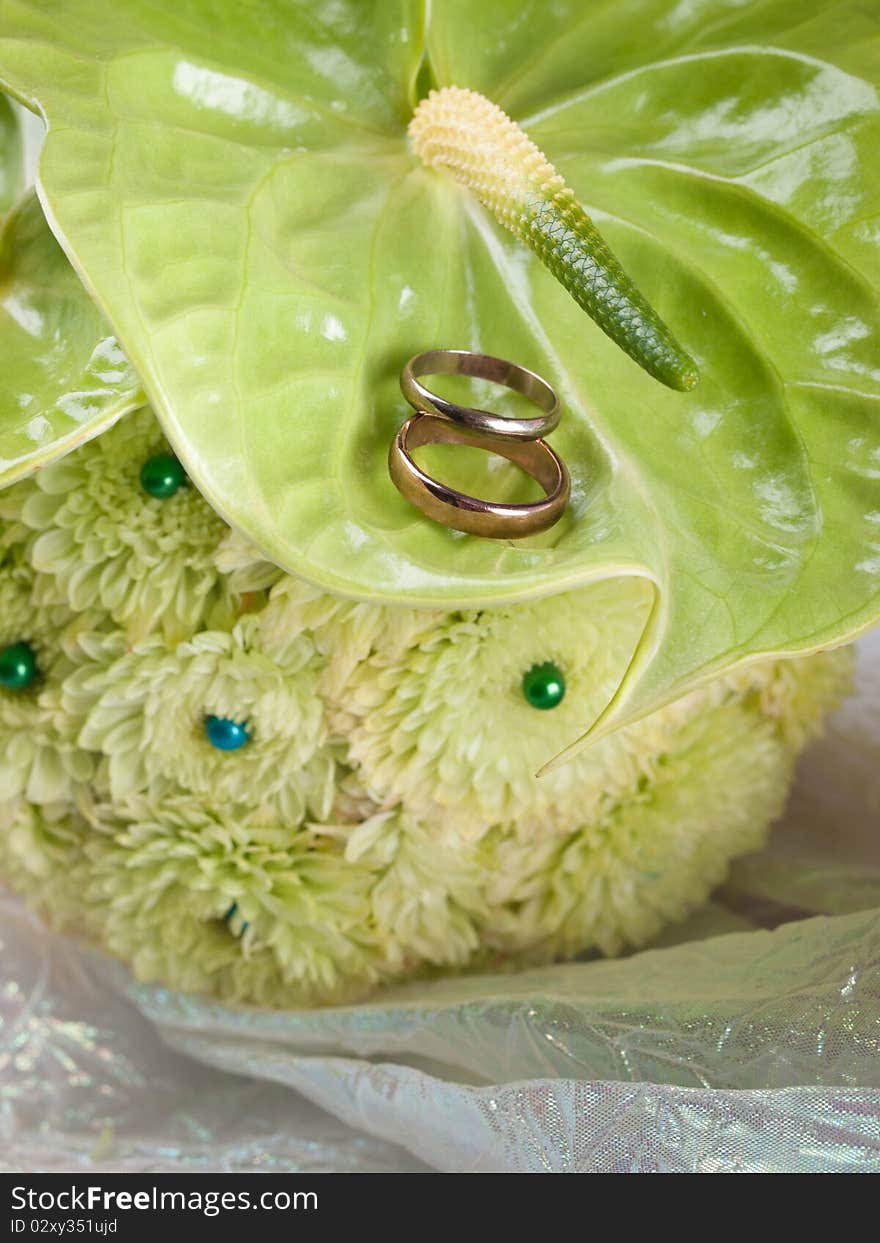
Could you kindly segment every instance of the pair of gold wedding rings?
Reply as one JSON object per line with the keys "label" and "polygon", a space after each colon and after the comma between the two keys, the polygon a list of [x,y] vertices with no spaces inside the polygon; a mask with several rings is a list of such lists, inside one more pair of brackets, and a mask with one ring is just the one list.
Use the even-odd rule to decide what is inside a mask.
{"label": "pair of gold wedding rings", "polygon": [[[570,478],[565,464],[543,438],[557,427],[562,412],[556,391],[539,375],[505,359],[464,350],[438,349],[416,355],[404,366],[400,379],[401,391],[416,413],[405,422],[393,439],[389,451],[389,470],[392,481],[406,499],[434,521],[463,532],[492,539],[517,539],[543,531],[558,521],[567,506],[570,494]],[[427,474],[412,458],[412,450],[435,442],[472,445],[507,458],[536,480],[546,494],[542,500],[529,504],[496,503],[462,493]],[[514,390],[537,405],[543,413],[538,417],[518,419],[459,405],[428,390],[419,377],[453,374],[483,379]]]}

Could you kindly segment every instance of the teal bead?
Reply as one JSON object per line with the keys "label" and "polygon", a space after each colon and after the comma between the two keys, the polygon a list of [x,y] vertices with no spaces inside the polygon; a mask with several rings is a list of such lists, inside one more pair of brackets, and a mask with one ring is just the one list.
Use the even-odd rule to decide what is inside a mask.
{"label": "teal bead", "polygon": [[206,715],[204,723],[205,734],[209,742],[218,750],[230,752],[240,749],[250,741],[250,735],[247,725],[228,718],[223,718],[213,715]]}
{"label": "teal bead", "polygon": [[535,665],[523,676],[522,689],[525,699],[532,707],[543,710],[552,709],[559,705],[565,696],[566,688],[564,675],[555,663],[549,661]]}
{"label": "teal bead", "polygon": [[180,461],[173,454],[159,454],[147,460],[141,468],[140,479],[143,490],[156,499],[167,499],[174,495],[186,481],[186,476]]}
{"label": "teal bead", "polygon": [[38,674],[38,666],[35,652],[27,642],[17,642],[0,650],[0,686],[15,691],[26,689],[36,681]]}
{"label": "teal bead", "polygon": [[233,902],[226,912],[223,918],[229,929],[234,935],[243,936],[249,926],[248,921],[240,920],[238,930],[234,928],[231,922],[238,913],[238,908],[237,903]]}

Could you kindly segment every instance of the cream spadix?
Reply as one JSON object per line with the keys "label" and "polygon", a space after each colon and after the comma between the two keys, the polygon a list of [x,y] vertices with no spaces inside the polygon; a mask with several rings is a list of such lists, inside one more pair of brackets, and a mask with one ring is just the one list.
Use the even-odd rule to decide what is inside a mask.
{"label": "cream spadix", "polygon": [[542,152],[500,108],[477,92],[455,86],[432,91],[417,107],[408,130],[415,151],[428,167],[444,169],[473,192],[507,229],[529,246],[600,328],[650,374],[673,389],[691,390],[700,378],[696,365],[634,284],[568,186]]}

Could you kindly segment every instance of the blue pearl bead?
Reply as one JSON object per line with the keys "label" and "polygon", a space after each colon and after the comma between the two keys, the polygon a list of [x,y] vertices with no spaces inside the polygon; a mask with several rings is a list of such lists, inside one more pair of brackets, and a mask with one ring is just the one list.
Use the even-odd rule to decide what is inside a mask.
{"label": "blue pearl bead", "polygon": [[206,715],[204,723],[205,734],[208,740],[216,749],[223,751],[235,751],[246,745],[250,739],[250,733],[246,724],[213,715]]}

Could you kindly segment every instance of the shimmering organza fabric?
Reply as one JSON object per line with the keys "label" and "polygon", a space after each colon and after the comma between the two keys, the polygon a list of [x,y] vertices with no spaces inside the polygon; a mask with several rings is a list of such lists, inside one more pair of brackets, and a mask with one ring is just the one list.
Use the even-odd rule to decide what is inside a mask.
{"label": "shimmering organza fabric", "polygon": [[364,1006],[281,1013],[234,1009],[132,983],[123,969],[46,933],[11,900],[0,908],[0,1168],[8,1170],[266,1170],[711,1171],[731,1170],[880,1171],[880,632],[861,644],[857,694],[833,720],[828,737],[807,755],[787,814],[767,850],[742,862],[716,900],[650,950],[625,959],[588,962],[503,976],[440,981],[385,993]]}

